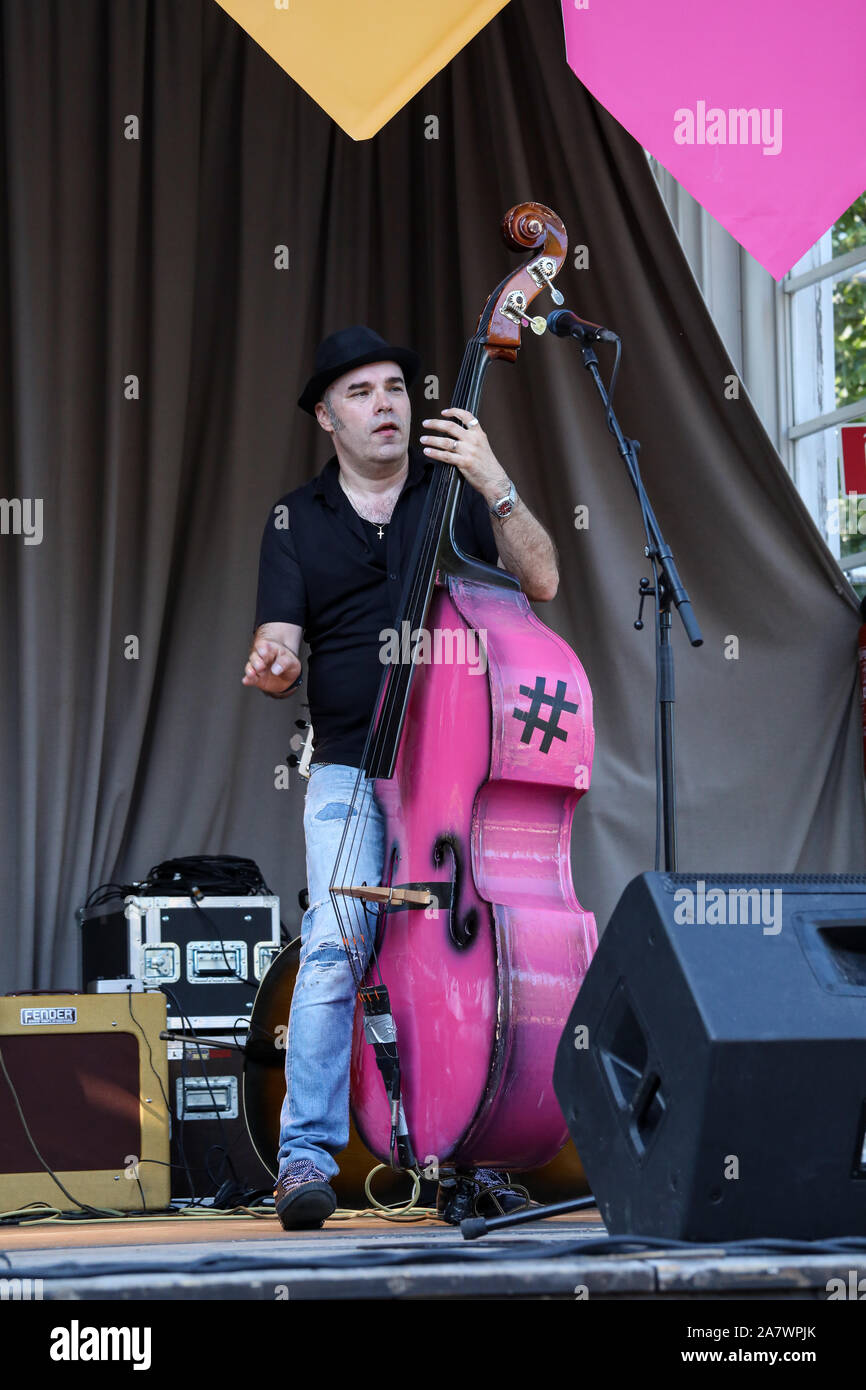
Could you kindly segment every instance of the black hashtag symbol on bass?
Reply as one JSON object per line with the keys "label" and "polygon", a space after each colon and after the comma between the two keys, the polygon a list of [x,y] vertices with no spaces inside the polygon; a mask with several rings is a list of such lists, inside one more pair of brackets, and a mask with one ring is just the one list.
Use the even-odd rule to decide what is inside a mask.
{"label": "black hashtag symbol on bass", "polygon": [[[531,702],[529,710],[513,709],[513,716],[526,723],[520,739],[522,743],[530,743],[533,732],[537,729],[544,731],[539,747],[539,752],[548,753],[554,738],[566,741],[568,736],[566,732],[559,727],[559,715],[564,712],[576,712],[578,704],[565,701],[566,684],[563,680],[558,681],[555,695],[547,694],[545,677],[538,675],[534,688],[522,685],[518,688],[521,694],[530,698]],[[539,714],[544,703],[550,706],[548,719],[539,718]]]}

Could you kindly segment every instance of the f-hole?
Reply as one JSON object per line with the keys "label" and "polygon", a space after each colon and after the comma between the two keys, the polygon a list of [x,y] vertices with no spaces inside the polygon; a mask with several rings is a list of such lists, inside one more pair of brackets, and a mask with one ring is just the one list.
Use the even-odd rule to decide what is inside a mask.
{"label": "f-hole", "polygon": [[451,862],[452,907],[449,913],[449,932],[452,940],[458,949],[466,949],[475,939],[478,929],[478,913],[476,908],[472,907],[460,922],[459,914],[462,892],[463,868],[459,843],[453,835],[446,834],[437,838],[434,844],[432,858],[434,866],[438,868],[442,865],[446,851],[450,854]]}

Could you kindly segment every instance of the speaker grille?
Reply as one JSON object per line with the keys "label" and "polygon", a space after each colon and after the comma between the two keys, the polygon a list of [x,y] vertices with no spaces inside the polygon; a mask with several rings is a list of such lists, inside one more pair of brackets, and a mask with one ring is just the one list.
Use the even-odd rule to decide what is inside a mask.
{"label": "speaker grille", "polygon": [[[127,1155],[141,1154],[139,1075],[139,1046],[135,1037],[127,1033],[97,1033],[4,1036],[0,1042],[4,1059],[33,1139],[46,1163],[57,1171],[93,1171],[122,1168]],[[6,1080],[0,1074],[0,1174],[42,1171],[21,1121]]]}

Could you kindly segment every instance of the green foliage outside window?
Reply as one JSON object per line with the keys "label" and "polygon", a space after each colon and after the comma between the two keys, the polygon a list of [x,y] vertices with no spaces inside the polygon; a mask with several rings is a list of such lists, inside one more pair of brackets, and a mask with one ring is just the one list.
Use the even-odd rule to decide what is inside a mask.
{"label": "green foliage outside window", "polygon": [[[840,407],[866,397],[866,266],[862,266],[833,283],[836,406]],[[836,257],[854,249],[866,246],[866,192],[842,216],[834,226],[832,236],[832,255]],[[859,534],[848,535],[841,536],[841,551],[843,556],[854,554],[866,549],[866,536]],[[840,442],[839,449],[840,497],[844,495]],[[854,587],[862,597],[866,591],[866,583],[855,581]],[[866,407],[862,417],[866,421]]]}
{"label": "green foliage outside window", "polygon": [[[839,407],[866,396],[866,266],[856,267],[851,275],[837,281],[833,284],[834,330],[836,346],[836,403]],[[866,245],[866,192],[842,216],[833,228],[832,247],[834,257]]]}

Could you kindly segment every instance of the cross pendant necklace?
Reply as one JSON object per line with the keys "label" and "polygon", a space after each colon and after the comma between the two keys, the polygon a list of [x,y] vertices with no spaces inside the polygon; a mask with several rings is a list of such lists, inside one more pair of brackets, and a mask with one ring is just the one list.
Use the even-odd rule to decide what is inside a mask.
{"label": "cross pendant necklace", "polygon": [[377,538],[381,541],[384,537],[384,527],[388,522],[380,523],[365,516],[363,510],[360,509],[355,501],[354,495],[349,487],[340,475],[339,481],[342,489],[356,513],[371,524],[377,526]]}

